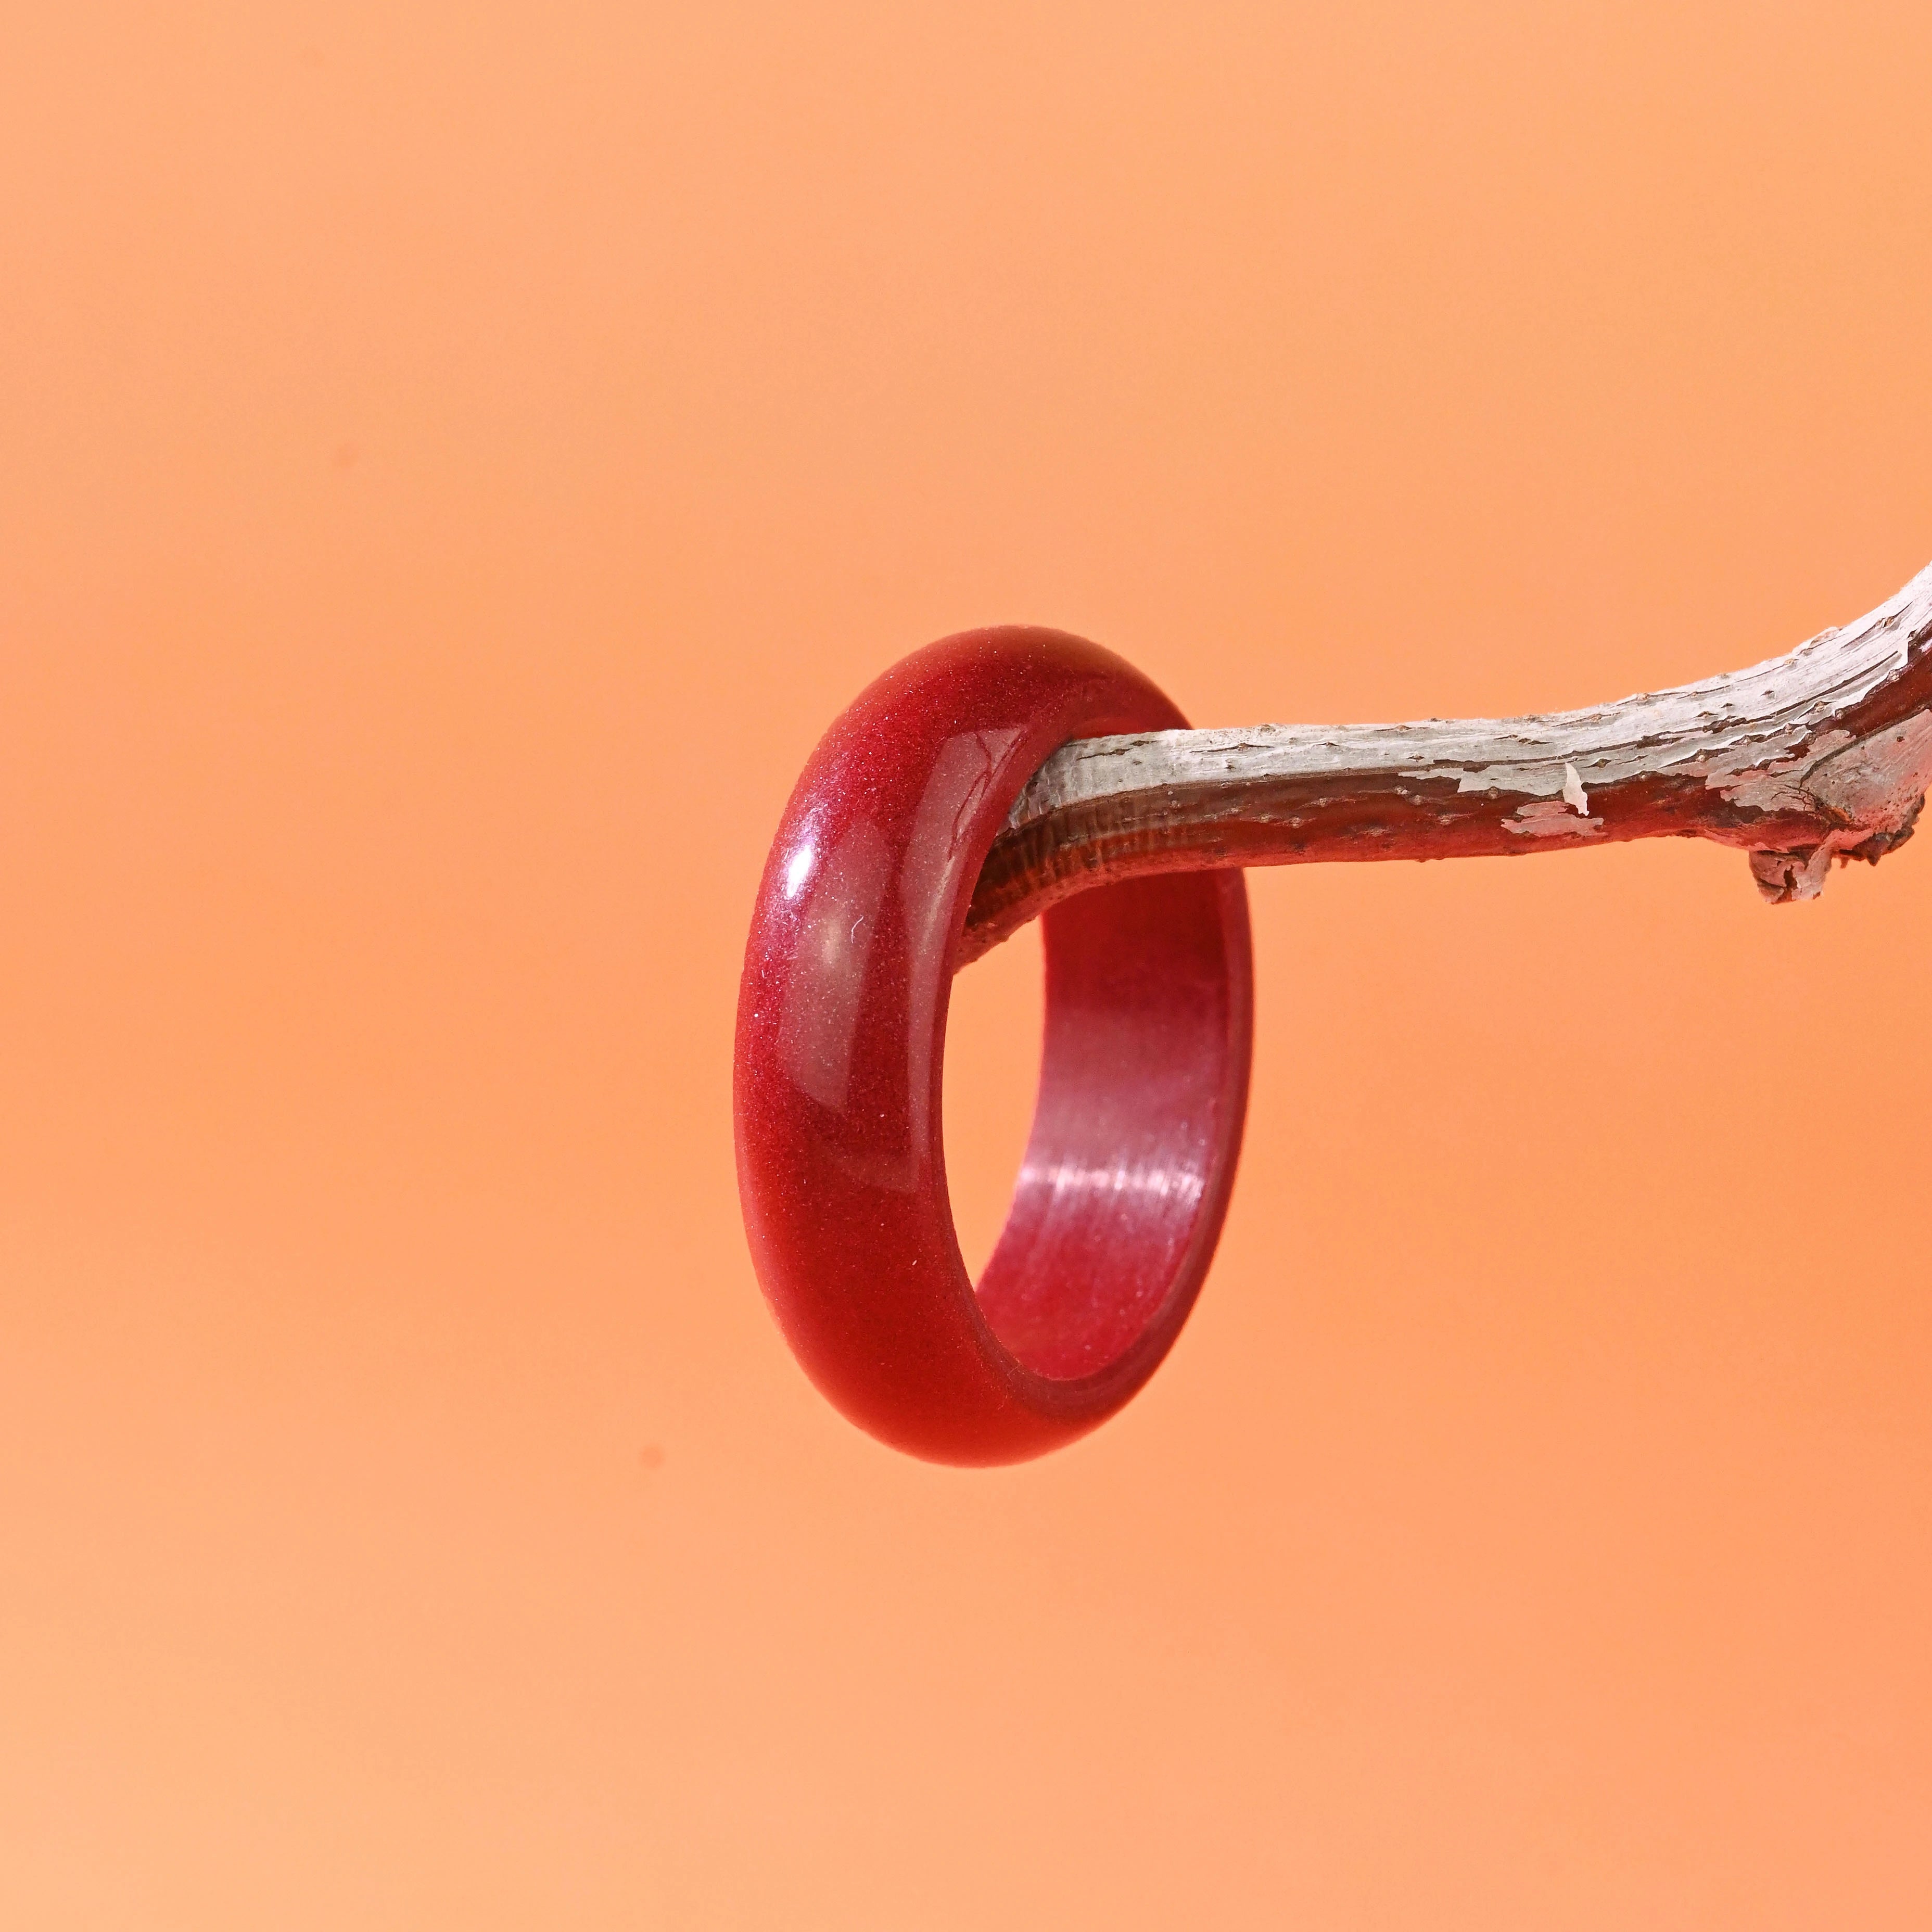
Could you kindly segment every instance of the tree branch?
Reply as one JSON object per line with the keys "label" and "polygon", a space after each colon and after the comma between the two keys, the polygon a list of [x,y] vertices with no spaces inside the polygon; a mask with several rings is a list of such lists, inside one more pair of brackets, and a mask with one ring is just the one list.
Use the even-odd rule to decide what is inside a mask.
{"label": "tree branch", "polygon": [[1514,854],[1664,836],[1704,837],[1744,850],[1764,896],[1774,904],[1816,897],[1834,860],[1876,861],[1909,837],[1932,781],[1932,566],[1855,624],[1821,633],[1781,658],[1724,676],[1581,710],[1506,720],[1426,721],[1405,724],[1184,730],[1078,740],[1056,752],[1027,786],[988,857],[969,910],[961,962],[976,957],[1060,899],[1095,884],[1168,871],[1316,862]]}

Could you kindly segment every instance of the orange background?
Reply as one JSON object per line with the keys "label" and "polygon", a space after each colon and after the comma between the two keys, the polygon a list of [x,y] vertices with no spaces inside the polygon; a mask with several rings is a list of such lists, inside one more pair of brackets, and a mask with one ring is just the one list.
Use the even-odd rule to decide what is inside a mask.
{"label": "orange background", "polygon": [[[1248,1149],[1220,1257],[1192,1323],[1149,1390],[1097,1437],[1046,1462],[991,1474],[922,1467],[856,1434],[802,1381],[761,1307],[740,1236],[730,1155],[729,1045],[743,931],[767,838],[810,745],[864,680],[935,634],[1004,619],[1070,628],[1128,656],[1203,723],[1511,712],[1730,669],[1876,604],[1932,556],[1932,10],[1912,4],[788,6],[68,4],[10,9],[0,86],[0,1913],[8,1928],[1264,1927],[1917,1928],[1932,1922],[1932,1330],[1923,1241],[1932,850],[1836,877],[1816,906],[1764,910],[1738,854],[1688,844],[1506,862],[1254,874],[1260,1017]],[[968,1245],[984,1250],[1024,1132],[1038,952],[1027,938],[963,979],[948,1113]]]}

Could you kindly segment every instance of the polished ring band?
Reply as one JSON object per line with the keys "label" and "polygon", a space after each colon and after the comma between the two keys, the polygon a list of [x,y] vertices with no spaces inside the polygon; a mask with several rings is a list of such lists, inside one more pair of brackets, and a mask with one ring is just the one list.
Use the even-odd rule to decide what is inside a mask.
{"label": "polished ring band", "polygon": [[962,1262],[947,1198],[940,1106],[946,1012],[968,904],[986,854],[1025,782],[1054,749],[1075,738],[1185,728],[1172,704],[1132,668],[1091,644],[1052,631],[1006,628],[944,639],[897,664],[862,693],[818,744],[788,804],[759,888],[741,986],[736,1054],[736,1150],[741,1196],[756,1270],[784,1334],[812,1379],[850,1418],[887,1443],[933,1460],[970,1465],[1016,1461],[1062,1444],[1103,1421],[1145,1382],[1174,1342],[1205,1275],[1226,1210],[1241,1137],[1252,1051],[1252,969],[1244,884],[1238,871],[1183,872],[1100,886],[1056,904],[1043,915],[1046,1002],[1040,1090],[1030,1138],[1002,1235],[976,1289]]}

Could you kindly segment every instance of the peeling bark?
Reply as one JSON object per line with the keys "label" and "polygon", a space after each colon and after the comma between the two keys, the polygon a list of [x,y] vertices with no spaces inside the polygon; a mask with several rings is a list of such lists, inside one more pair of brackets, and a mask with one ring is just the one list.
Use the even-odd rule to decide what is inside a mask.
{"label": "peeling bark", "polygon": [[1665,836],[1702,837],[1744,850],[1761,892],[1774,904],[1816,897],[1834,861],[1877,860],[1909,838],[1932,782],[1932,566],[1856,623],[1822,632],[1784,657],[1745,670],[1592,709],[1515,718],[1173,731],[1075,741],[1049,758],[1016,802],[982,871],[968,914],[961,960],[976,958],[1059,899],[1097,884],[1170,871],[1331,861],[1504,855]]}

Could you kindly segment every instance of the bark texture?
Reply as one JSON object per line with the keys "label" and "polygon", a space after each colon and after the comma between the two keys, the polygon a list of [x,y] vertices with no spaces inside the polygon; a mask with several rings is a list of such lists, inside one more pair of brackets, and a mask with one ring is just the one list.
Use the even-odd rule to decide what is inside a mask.
{"label": "bark texture", "polygon": [[1075,741],[1048,759],[1018,799],[982,870],[969,911],[962,961],[979,956],[1059,899],[1091,885],[1166,871],[1300,862],[1525,854],[1662,836],[1703,837],[1744,850],[1761,892],[1774,904],[1815,897],[1834,861],[1877,860],[1909,838],[1932,781],[1932,566],[1853,624],[1820,633],[1786,656],[1748,670],[1591,709],[1507,719],[1184,730]]}

